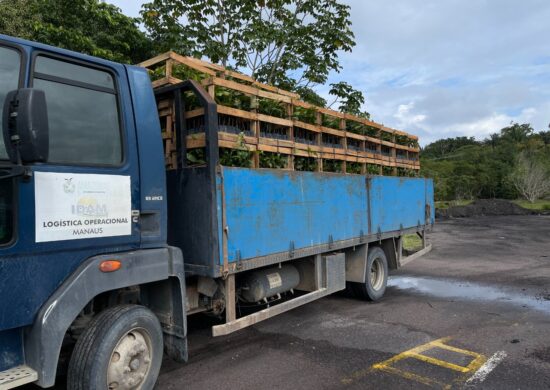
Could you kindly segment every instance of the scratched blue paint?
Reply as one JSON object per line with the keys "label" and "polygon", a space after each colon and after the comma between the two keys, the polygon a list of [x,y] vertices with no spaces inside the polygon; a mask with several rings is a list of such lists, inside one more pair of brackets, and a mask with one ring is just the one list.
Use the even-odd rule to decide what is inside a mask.
{"label": "scratched blue paint", "polygon": [[[426,179],[378,177],[370,179],[370,197],[367,191],[367,180],[365,176],[321,173],[242,169],[223,167],[223,179],[218,178],[219,189],[223,182],[225,202],[221,202],[221,190],[218,197],[219,220],[221,229],[221,211],[224,206],[228,231],[228,258],[229,262],[289,251],[293,243],[295,250],[336,241],[360,237],[369,233],[369,198],[371,203],[372,232],[376,233],[379,226],[383,232],[399,230],[401,223],[403,228],[416,227],[419,221],[424,225],[426,193]],[[224,262],[220,247],[220,264]]]}
{"label": "scratched blue paint", "polygon": [[426,185],[424,179],[376,176],[371,179],[370,204],[371,216],[371,226],[374,233],[400,230],[402,224],[403,228],[417,227],[415,226],[425,224]]}
{"label": "scratched blue paint", "polygon": [[290,250],[292,240],[296,249],[327,243],[330,236],[335,241],[366,234],[368,229],[366,214],[367,203],[365,177],[352,175],[344,175],[231,168],[224,168],[223,177],[227,223],[229,227],[228,252],[228,261],[236,261],[238,250],[242,259],[267,255]]}

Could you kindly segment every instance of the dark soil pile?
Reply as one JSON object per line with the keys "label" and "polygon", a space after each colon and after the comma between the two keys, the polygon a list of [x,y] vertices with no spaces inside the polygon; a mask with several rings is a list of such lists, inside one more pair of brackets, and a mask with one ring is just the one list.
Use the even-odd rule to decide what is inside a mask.
{"label": "dark soil pile", "polygon": [[454,206],[447,209],[440,209],[436,210],[436,217],[441,218],[455,218],[481,216],[517,215],[528,215],[539,214],[539,212],[523,208],[512,202],[500,199],[481,199],[465,206]]}

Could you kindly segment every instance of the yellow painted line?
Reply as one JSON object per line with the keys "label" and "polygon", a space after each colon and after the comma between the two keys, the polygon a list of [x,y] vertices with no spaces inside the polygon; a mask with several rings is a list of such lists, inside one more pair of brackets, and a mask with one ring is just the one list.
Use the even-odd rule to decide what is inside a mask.
{"label": "yellow painted line", "polygon": [[468,365],[469,371],[477,371],[487,360],[487,359],[484,355],[480,355],[475,359]]}
{"label": "yellow painted line", "polygon": [[[459,348],[445,344],[452,338],[444,337],[421,345],[406,351],[400,353],[382,362],[374,364],[368,369],[357,371],[353,373],[350,377],[341,379],[343,384],[349,384],[358,379],[367,375],[374,370],[382,371],[399,376],[406,379],[411,380],[434,387],[439,387],[445,389],[450,389],[453,383],[447,384],[431,378],[416,374],[416,373],[399,369],[393,366],[393,364],[405,359],[414,359],[455,371],[463,375],[459,378],[455,378],[454,383],[464,382],[464,375],[470,372],[478,370],[487,360],[484,355],[471,351]],[[446,350],[475,358],[466,366],[462,366],[429,356],[423,354],[423,352],[435,349],[441,349]]]}
{"label": "yellow painted line", "polygon": [[388,366],[382,366],[377,369],[405,378],[406,379],[415,381],[432,387],[436,386],[445,389],[449,389],[451,388],[449,384],[443,383],[428,377],[422,376],[411,372],[398,369],[394,367]]}
{"label": "yellow painted line", "polygon": [[476,358],[480,356],[481,355],[475,352],[463,349],[454,347],[443,343],[438,340],[436,340],[430,343],[437,348],[445,349],[449,351],[455,352],[459,354],[462,354],[472,356]]}
{"label": "yellow painted line", "polygon": [[408,353],[407,351],[406,356],[409,357],[414,358],[431,364],[450,369],[456,371],[465,373],[471,370],[467,367],[461,366],[451,363],[425,355],[413,353]]}

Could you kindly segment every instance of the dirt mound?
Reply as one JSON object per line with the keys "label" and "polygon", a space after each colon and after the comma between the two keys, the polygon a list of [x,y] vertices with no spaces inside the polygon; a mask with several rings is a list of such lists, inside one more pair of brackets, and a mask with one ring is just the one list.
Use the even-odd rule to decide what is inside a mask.
{"label": "dirt mound", "polygon": [[436,217],[443,218],[455,218],[481,216],[515,215],[527,215],[538,214],[537,212],[523,208],[512,202],[500,199],[481,199],[465,206],[454,206],[447,209],[436,210]]}

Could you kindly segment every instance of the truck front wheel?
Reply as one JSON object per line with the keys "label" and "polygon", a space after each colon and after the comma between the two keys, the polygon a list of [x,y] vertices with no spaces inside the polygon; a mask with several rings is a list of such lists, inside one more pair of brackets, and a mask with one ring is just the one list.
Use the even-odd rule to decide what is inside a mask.
{"label": "truck front wheel", "polygon": [[163,354],[163,339],[161,326],[156,316],[148,309],[142,306],[134,305],[121,305],[104,310],[93,319],[77,341],[69,365],[67,387],[71,390],[124,390],[128,389],[145,390],[153,389],[155,383],[159,373]]}
{"label": "truck front wheel", "polygon": [[357,296],[362,299],[373,301],[379,300],[384,295],[387,284],[388,272],[388,265],[386,256],[382,248],[378,247],[370,247],[368,251],[367,262],[367,266],[365,278],[365,283],[354,283],[354,291]]}

